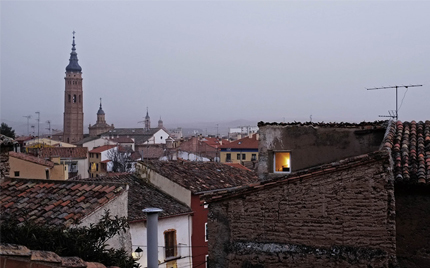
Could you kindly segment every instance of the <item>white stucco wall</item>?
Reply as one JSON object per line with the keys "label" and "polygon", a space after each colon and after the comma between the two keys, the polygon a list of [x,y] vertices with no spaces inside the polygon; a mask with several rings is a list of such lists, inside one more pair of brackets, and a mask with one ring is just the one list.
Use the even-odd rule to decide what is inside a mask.
{"label": "white stucco wall", "polygon": [[[189,267],[189,268],[193,267],[191,255],[192,255],[191,242],[191,215],[184,215],[169,218],[159,219],[158,230],[158,245],[159,251],[158,253],[159,267],[165,267],[165,259],[164,248],[165,244],[164,237],[164,232],[172,229],[176,230],[176,239],[178,247],[178,255],[182,256],[176,260],[178,267],[185,268]],[[146,247],[147,243],[146,222],[140,222],[136,223],[130,223],[130,230],[133,247],[133,252],[138,246],[143,250],[143,257],[138,261],[142,267],[147,267],[147,249]]]}
{"label": "white stucco wall", "polygon": [[[79,226],[88,226],[92,223],[97,223],[102,217],[105,213],[106,210],[109,210],[111,216],[128,217],[128,185],[126,189],[119,197],[114,199],[108,203],[104,206],[94,212],[83,219]],[[131,254],[132,246],[131,231],[129,228],[126,233],[118,235],[107,241],[110,247],[118,249],[123,248]]]}
{"label": "white stucco wall", "polygon": [[166,140],[169,136],[169,134],[165,131],[162,129],[161,129],[157,131],[152,137],[148,139],[148,141],[143,144],[166,144]]}
{"label": "white stucco wall", "polygon": [[94,149],[95,147],[99,147],[105,145],[116,145],[116,143],[103,138],[98,138],[100,139],[96,139],[85,143],[84,142],[82,147],[88,147],[88,151],[90,151]]}

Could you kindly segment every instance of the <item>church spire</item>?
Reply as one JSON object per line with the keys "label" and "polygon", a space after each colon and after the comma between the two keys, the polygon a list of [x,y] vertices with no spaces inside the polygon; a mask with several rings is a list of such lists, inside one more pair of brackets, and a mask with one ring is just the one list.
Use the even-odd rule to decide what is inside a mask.
{"label": "church spire", "polygon": [[82,70],[78,63],[78,59],[75,46],[75,31],[73,31],[73,36],[72,51],[70,54],[69,64],[66,68],[66,72],[81,72]]}
{"label": "church spire", "polygon": [[148,131],[150,130],[150,124],[151,124],[148,110],[148,106],[147,109],[147,111],[144,122],[145,122],[145,130]]}

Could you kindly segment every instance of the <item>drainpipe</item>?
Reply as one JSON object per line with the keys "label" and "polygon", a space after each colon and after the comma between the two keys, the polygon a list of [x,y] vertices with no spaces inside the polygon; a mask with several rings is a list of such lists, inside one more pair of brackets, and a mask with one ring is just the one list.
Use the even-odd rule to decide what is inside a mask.
{"label": "drainpipe", "polygon": [[157,208],[147,208],[142,211],[147,213],[147,268],[158,268],[158,214],[164,210]]}

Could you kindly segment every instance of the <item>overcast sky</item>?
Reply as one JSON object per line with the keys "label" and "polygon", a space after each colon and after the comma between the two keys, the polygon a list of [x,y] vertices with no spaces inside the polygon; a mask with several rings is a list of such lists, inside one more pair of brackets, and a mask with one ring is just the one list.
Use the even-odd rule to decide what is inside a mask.
{"label": "overcast sky", "polygon": [[424,87],[399,89],[400,121],[430,119],[430,2],[354,1],[221,1],[199,2],[193,1],[1,1],[1,120],[17,128],[28,125],[24,115],[32,115],[31,124],[35,124],[36,111],[40,111],[42,124],[50,119],[54,127],[62,127],[64,107],[64,77],[71,51],[72,31],[76,31],[76,47],[83,76],[85,132],[89,124],[95,124],[100,97],[102,99],[107,122],[118,127],[137,127],[145,115],[148,106],[153,127],[161,116],[168,128],[199,122],[221,122],[243,119],[253,121],[309,121],[311,114],[313,121],[340,121],[357,122],[378,120],[396,107],[395,89],[366,91],[371,87],[418,84]]}

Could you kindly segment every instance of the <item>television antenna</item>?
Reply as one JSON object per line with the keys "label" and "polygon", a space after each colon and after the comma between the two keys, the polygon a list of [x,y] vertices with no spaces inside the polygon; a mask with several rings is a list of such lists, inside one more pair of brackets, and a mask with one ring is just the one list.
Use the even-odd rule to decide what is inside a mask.
{"label": "television antenna", "polygon": [[394,119],[398,120],[398,109],[399,111],[398,104],[398,88],[404,88],[408,89],[412,87],[421,87],[422,85],[397,85],[393,86],[379,87],[371,88],[367,88],[367,90],[375,90],[386,89],[390,89],[395,88],[396,90],[396,109],[394,112],[393,110],[389,111],[389,115],[379,115],[379,117],[387,117],[396,118]]}

